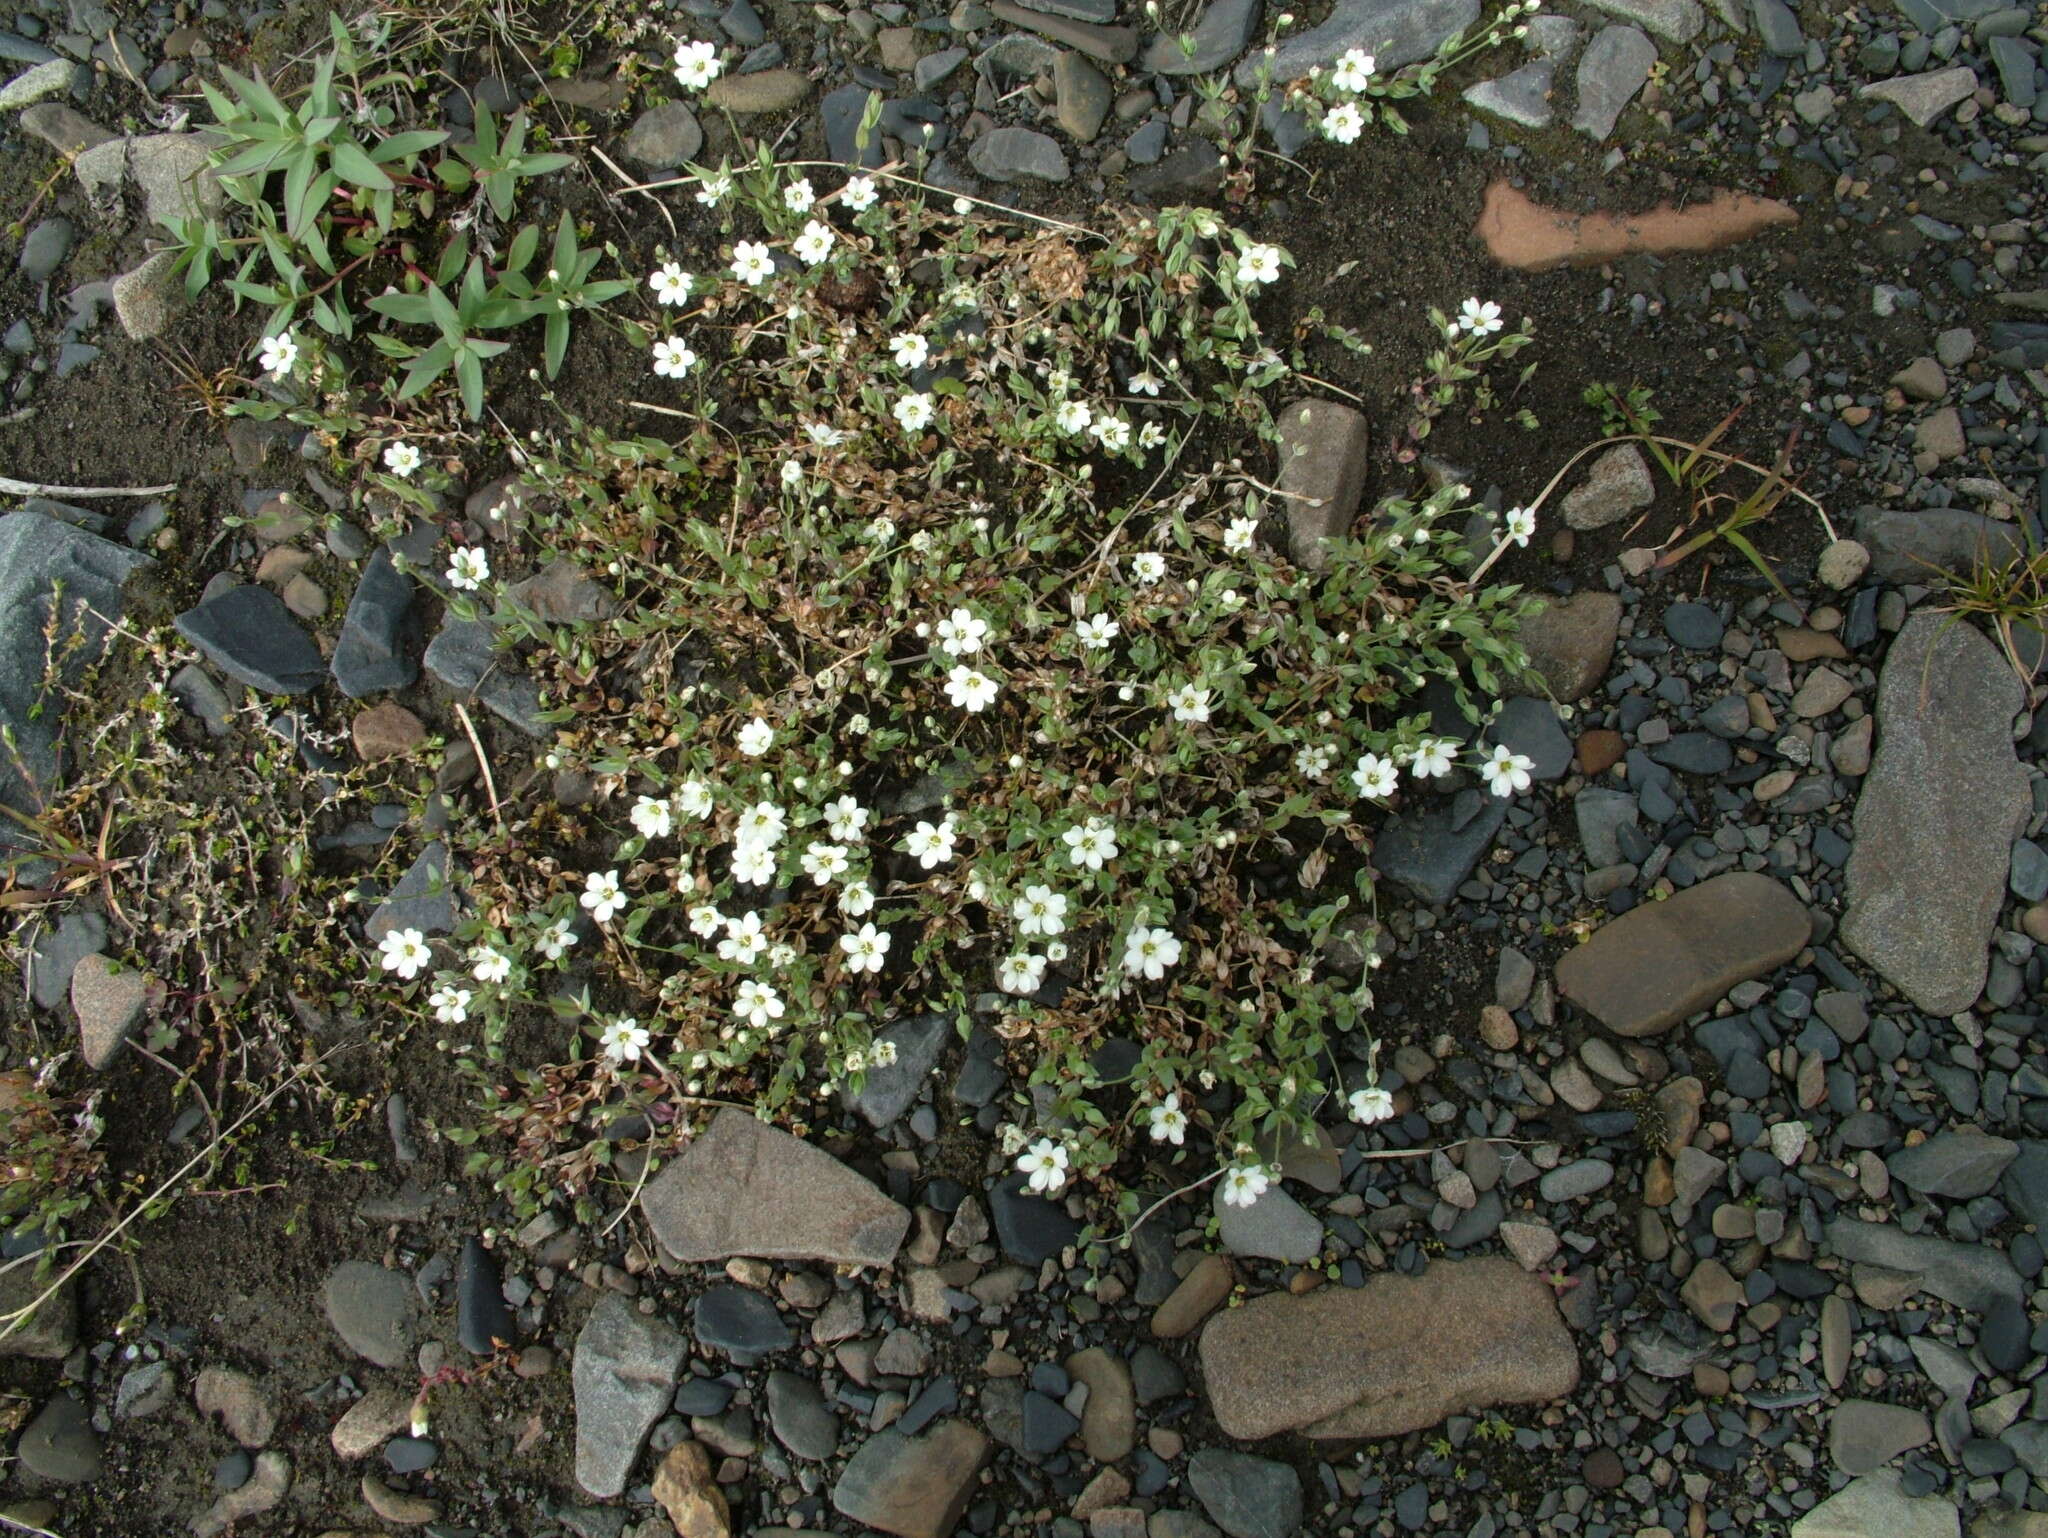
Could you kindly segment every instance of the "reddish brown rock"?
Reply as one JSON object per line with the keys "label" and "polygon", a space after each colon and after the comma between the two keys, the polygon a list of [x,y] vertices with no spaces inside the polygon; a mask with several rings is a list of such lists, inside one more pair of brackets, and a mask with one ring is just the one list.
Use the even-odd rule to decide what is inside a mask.
{"label": "reddish brown rock", "polygon": [[1517,639],[1529,658],[1535,677],[1559,703],[1574,703],[1600,685],[1611,661],[1622,611],[1621,599],[1610,593],[1584,592],[1567,597],[1545,600],[1522,624]]}
{"label": "reddish brown rock", "polygon": [[1301,1297],[1272,1293],[1214,1318],[1203,1333],[1199,1350],[1212,1407],[1224,1432],[1247,1441],[1297,1429],[1310,1438],[1340,1440],[1387,1437],[1434,1425],[1452,1414],[1499,1404],[1544,1402],[1571,1393],[1579,1379],[1579,1358],[1546,1284],[1503,1257],[1436,1262],[1422,1276],[1381,1275],[1359,1289],[1327,1287]]}
{"label": "reddish brown rock", "polygon": [[414,713],[391,701],[385,701],[357,715],[351,725],[354,745],[360,758],[368,762],[408,755],[425,742],[426,729]]}
{"label": "reddish brown rock", "polygon": [[1578,742],[1576,753],[1581,771],[1590,778],[1604,773],[1622,760],[1626,752],[1625,741],[1619,732],[1605,728],[1594,728],[1583,733]]}
{"label": "reddish brown rock", "polygon": [[1631,253],[1706,252],[1739,242],[1766,230],[1798,222],[1795,209],[1777,200],[1721,191],[1681,209],[1666,204],[1642,214],[1577,213],[1541,206],[1503,179],[1490,184],[1474,233],[1485,242],[1491,255],[1504,265],[1521,271],[1597,265]]}
{"label": "reddish brown rock", "polygon": [[1646,903],[1607,924],[1557,963],[1558,990],[1620,1036],[1641,1037],[1659,1034],[1717,1001],[1737,984],[1766,973],[1797,955],[1810,938],[1811,922],[1804,907],[1787,887],[1759,873],[1730,871],[1659,902]]}
{"label": "reddish brown rock", "polygon": [[844,1515],[871,1528],[903,1538],[948,1538],[964,1511],[990,1447],[989,1439],[967,1422],[951,1419],[939,1422],[920,1437],[906,1437],[890,1429],[871,1435],[849,1460],[831,1494],[834,1507]]}

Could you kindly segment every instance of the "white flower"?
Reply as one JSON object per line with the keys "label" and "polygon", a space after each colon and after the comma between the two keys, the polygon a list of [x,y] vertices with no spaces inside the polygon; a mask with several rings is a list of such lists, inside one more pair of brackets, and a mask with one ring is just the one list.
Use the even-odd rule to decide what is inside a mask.
{"label": "white flower", "polygon": [[688,89],[703,90],[722,72],[722,64],[718,57],[716,45],[709,42],[695,41],[677,46],[674,56],[674,73],[678,83]]}
{"label": "white flower", "polygon": [[594,920],[601,924],[608,922],[616,913],[627,907],[629,902],[619,885],[616,870],[593,872],[586,876],[585,887],[579,899],[581,906],[590,911]]}
{"label": "white flower", "polygon": [[1280,274],[1282,251],[1273,245],[1255,243],[1248,246],[1240,256],[1236,271],[1237,281],[1242,284],[1260,286],[1276,281]]}
{"label": "white flower", "polygon": [[1332,83],[1339,90],[1354,94],[1365,91],[1375,70],[1375,58],[1358,47],[1347,51],[1340,59],[1332,76]]}
{"label": "white flower", "polygon": [[773,846],[757,844],[740,844],[735,849],[731,870],[734,879],[742,884],[753,885],[767,885],[773,882],[777,873],[777,857]]}
{"label": "white flower", "polygon": [[737,739],[737,745],[741,753],[751,757],[758,757],[766,753],[774,742],[774,729],[762,718],[757,716],[740,729]]}
{"label": "white flower", "polygon": [[1223,543],[1226,550],[1232,553],[1244,553],[1252,550],[1258,530],[1258,520],[1250,517],[1234,518],[1223,535]]}
{"label": "white flower", "polygon": [[782,1018],[786,1007],[773,985],[746,978],[738,987],[733,1007],[734,1014],[757,1028],[765,1027],[770,1020]]}
{"label": "white flower", "polygon": [[1146,1115],[1152,1140],[1166,1142],[1179,1146],[1183,1144],[1188,1123],[1186,1115],[1181,1107],[1179,1094],[1170,1091],[1159,1104],[1148,1108]]}
{"label": "white flower", "polygon": [[847,181],[841,191],[839,200],[843,206],[855,213],[861,212],[872,206],[877,199],[878,193],[875,181],[868,176],[853,176]]}
{"label": "white flower", "polygon": [[929,342],[921,333],[907,332],[892,336],[889,343],[896,366],[908,370],[913,370],[922,367],[929,358]]}
{"label": "white flower", "polygon": [[1497,744],[1491,756],[1480,764],[1480,772],[1495,796],[1506,798],[1517,792],[1529,789],[1532,782],[1531,771],[1534,767],[1532,758],[1514,752],[1505,744]]}
{"label": "white flower", "polygon": [[1042,1138],[1032,1145],[1016,1162],[1016,1168],[1028,1176],[1028,1187],[1032,1192],[1049,1195],[1062,1189],[1066,1182],[1069,1157],[1065,1147],[1049,1138]]}
{"label": "white flower", "polygon": [[1350,145],[1359,138],[1365,125],[1363,114],[1357,105],[1347,101],[1331,108],[1325,113],[1320,126],[1323,135],[1335,143]]}
{"label": "white flower", "polygon": [[1035,993],[1042,984],[1046,967],[1045,958],[1025,953],[1008,955],[998,966],[997,979],[999,988],[1012,994],[1025,995]]}
{"label": "white flower", "polygon": [[1476,335],[1485,335],[1501,330],[1503,324],[1501,306],[1494,302],[1483,302],[1474,296],[1463,302],[1457,324],[1462,329]]}
{"label": "white flower", "polygon": [[695,818],[709,817],[715,808],[711,786],[705,781],[691,779],[676,785],[672,799],[674,806],[685,815]]}
{"label": "white flower", "polygon": [[1065,961],[1069,953],[1065,941],[1053,940],[1048,943],[1045,948],[1045,954],[1048,961],[1055,964]]}
{"label": "white flower", "polygon": [[1137,441],[1140,448],[1147,450],[1158,447],[1166,441],[1166,433],[1158,423],[1153,421],[1146,421],[1141,426],[1138,433]]}
{"label": "white flower", "polygon": [[420,466],[422,457],[417,447],[403,440],[396,440],[389,444],[383,452],[383,463],[391,473],[402,478],[410,477]]}
{"label": "white flower", "polygon": [[403,928],[388,932],[379,943],[381,965],[384,970],[396,972],[403,980],[411,980],[431,961],[431,954],[422,932],[416,928]]}
{"label": "white flower", "polygon": [[491,946],[480,945],[471,949],[468,955],[472,970],[472,975],[478,982],[486,984],[501,984],[508,978],[512,965],[511,957]]}
{"label": "white flower", "polygon": [[795,255],[808,266],[817,266],[828,258],[836,239],[836,234],[830,226],[818,220],[809,220],[792,246]]}
{"label": "white flower", "polygon": [[850,842],[860,838],[870,817],[869,811],[850,795],[845,795],[825,806],[824,815],[828,831],[833,839]]}
{"label": "white flower", "polygon": [[751,911],[725,920],[725,934],[717,946],[718,955],[723,959],[741,965],[751,965],[768,944],[763,923],[759,912]]}
{"label": "white flower", "polygon": [[849,882],[841,891],[837,903],[838,910],[849,918],[860,918],[873,910],[875,898],[871,887],[864,881]]}
{"label": "white flower", "polygon": [[1120,634],[1120,625],[1105,614],[1098,614],[1076,623],[1075,634],[1083,647],[1089,649],[1106,649],[1113,638]]}
{"label": "white flower", "polygon": [[735,278],[750,287],[757,287],[773,275],[774,267],[772,255],[766,243],[741,241],[735,245],[731,270]]}
{"label": "white flower", "polygon": [[898,1048],[895,1042],[887,1040],[878,1040],[872,1043],[871,1050],[872,1061],[876,1067],[885,1067],[893,1065],[898,1059]]}
{"label": "white flower", "polygon": [[668,799],[643,796],[638,797],[629,812],[629,820],[643,838],[652,839],[666,836],[672,828],[672,810]]}
{"label": "white flower", "polygon": [[866,1055],[858,1049],[848,1051],[844,1059],[844,1072],[850,1075],[863,1072],[867,1065]]}
{"label": "white flower", "polygon": [[541,931],[535,943],[546,960],[559,960],[577,941],[571,922],[568,918],[555,918]]}
{"label": "white flower", "polygon": [[955,608],[949,615],[939,620],[933,628],[939,647],[951,656],[958,657],[978,653],[989,630],[988,625],[965,608]]}
{"label": "white flower", "polygon": [[1221,1183],[1222,1200],[1227,1205],[1249,1208],[1270,1186],[1270,1177],[1264,1166],[1247,1166],[1234,1166],[1226,1170]]}
{"label": "white flower", "polygon": [[484,547],[463,547],[453,552],[445,574],[450,587],[463,590],[477,590],[491,575],[488,554]]}
{"label": "white flower", "polygon": [[1536,528],[1536,516],[1533,510],[1522,507],[1510,508],[1504,519],[1505,534],[1508,541],[1518,546],[1527,546]]}
{"label": "white flower", "polygon": [[736,826],[735,840],[738,845],[770,849],[777,847],[784,836],[787,824],[787,815],[781,807],[772,801],[763,800],[754,804],[742,813]]}
{"label": "white flower", "polygon": [[599,1033],[599,1042],[606,1056],[616,1063],[637,1062],[650,1040],[650,1033],[632,1017],[618,1017],[607,1024]]}
{"label": "white flower", "polygon": [[1069,902],[1065,895],[1053,891],[1047,884],[1026,886],[1024,894],[1014,902],[1012,912],[1020,933],[1027,936],[1056,936],[1064,931]]}
{"label": "white flower", "polygon": [[841,935],[839,944],[847,959],[846,964],[849,970],[856,974],[880,972],[892,938],[887,931],[878,931],[872,923],[866,923],[859,931]]}
{"label": "white flower", "polygon": [[1188,683],[1169,693],[1167,702],[1176,721],[1194,724],[1206,723],[1210,718],[1211,690]]}
{"label": "white flower", "polygon": [[849,435],[844,431],[823,422],[805,423],[804,430],[806,435],[814,445],[828,448],[837,446],[845,441]]}
{"label": "white flower", "polygon": [[428,1003],[437,1022],[444,1025],[459,1025],[467,1019],[468,1005],[473,997],[470,990],[449,985],[444,985],[435,989],[429,996]]}
{"label": "white flower", "polygon": [[799,177],[792,181],[783,191],[783,203],[790,212],[801,213],[807,212],[814,204],[816,200],[814,191],[808,178]]}
{"label": "white flower", "polygon": [[784,462],[780,468],[779,477],[785,488],[794,490],[802,484],[804,472],[801,462],[795,459],[791,459]]}
{"label": "white flower", "polygon": [[1080,826],[1066,830],[1061,838],[1068,847],[1070,862],[1077,867],[1085,867],[1091,870],[1101,870],[1107,862],[1117,857],[1119,852],[1114,825],[1100,817],[1090,817]]}
{"label": "white flower", "polygon": [[1182,949],[1180,941],[1169,930],[1140,926],[1134,928],[1127,937],[1123,961],[1125,972],[1157,981],[1163,977],[1166,969],[1179,961]]}
{"label": "white flower", "polygon": [[802,858],[802,869],[820,886],[829,885],[835,878],[848,870],[850,862],[849,851],[843,846],[821,842],[811,842]]}
{"label": "white flower", "polygon": [[978,713],[995,700],[999,691],[998,683],[979,672],[962,664],[951,669],[947,677],[946,692],[952,703],[972,713]]}
{"label": "white flower", "polygon": [[1165,576],[1167,568],[1165,557],[1157,552],[1141,552],[1131,557],[1130,568],[1133,579],[1143,585],[1150,585],[1159,581]]}
{"label": "white flower", "polygon": [[1163,387],[1163,381],[1148,369],[1130,377],[1128,387],[1132,393],[1153,397],[1159,396]]}
{"label": "white flower", "polygon": [[1054,412],[1054,425],[1060,433],[1071,436],[1084,431],[1093,419],[1092,409],[1085,401],[1069,400],[1061,403]]}
{"label": "white flower", "polygon": [[905,431],[916,431],[929,424],[934,414],[931,395],[923,393],[908,393],[897,400],[892,409],[893,416]]}
{"label": "white flower", "polygon": [[650,275],[648,282],[654,293],[658,304],[665,306],[679,306],[685,304],[694,280],[677,263],[670,261]]}
{"label": "white flower", "polygon": [[719,934],[725,928],[726,920],[714,904],[700,904],[689,908],[687,915],[688,924],[693,934],[702,939],[709,939]]}
{"label": "white flower", "polygon": [[1304,778],[1313,782],[1319,782],[1325,778],[1335,757],[1335,749],[1327,744],[1309,744],[1298,748],[1294,756],[1294,764],[1297,772]]}
{"label": "white flower", "polygon": [[1360,796],[1370,798],[1383,798],[1392,794],[1398,785],[1398,768],[1391,760],[1374,753],[1362,754],[1350,777]]}
{"label": "white flower", "polygon": [[1391,1118],[1394,1113],[1394,1099],[1389,1091],[1375,1084],[1355,1091],[1348,1097],[1348,1106],[1353,1119],[1363,1125],[1369,1126]]}
{"label": "white flower", "polygon": [[1091,429],[1105,451],[1118,454],[1128,447],[1132,434],[1129,423],[1120,417],[1106,416],[1095,420]]}
{"label": "white flower", "polygon": [[1447,738],[1425,738],[1417,745],[1410,769],[1411,774],[1420,779],[1442,777],[1450,772],[1457,743]]}
{"label": "white flower", "polygon": [[948,816],[936,824],[921,819],[914,830],[906,836],[901,847],[903,852],[918,860],[922,869],[930,870],[953,857],[956,836],[953,817]]}
{"label": "white flower", "polygon": [[654,343],[651,351],[652,369],[658,377],[680,379],[687,376],[697,361],[694,351],[679,338],[667,337]]}
{"label": "white flower", "polygon": [[699,189],[695,196],[697,201],[704,206],[714,206],[730,194],[732,186],[731,176],[720,173],[701,178]]}
{"label": "white flower", "polygon": [[281,379],[289,375],[295,367],[299,356],[299,349],[294,337],[288,332],[262,337],[258,360],[260,366],[274,378]]}

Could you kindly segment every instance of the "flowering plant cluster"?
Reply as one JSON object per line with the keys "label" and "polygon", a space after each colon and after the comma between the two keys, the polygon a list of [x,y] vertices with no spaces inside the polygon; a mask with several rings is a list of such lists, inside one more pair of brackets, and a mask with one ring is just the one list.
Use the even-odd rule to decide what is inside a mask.
{"label": "flowering plant cluster", "polygon": [[1273,410],[1303,366],[1262,334],[1252,306],[1290,259],[1202,210],[1166,210],[1105,235],[996,218],[885,174],[846,176],[766,163],[700,172],[696,189],[726,225],[720,250],[661,260],[645,284],[651,401],[677,436],[622,438],[578,426],[522,447],[527,557],[570,562],[611,589],[616,615],[574,628],[547,624],[500,596],[487,562],[463,571],[469,598],[530,641],[560,731],[545,766],[587,787],[571,806],[544,802],[466,835],[475,912],[451,960],[403,932],[384,941],[382,975],[415,989],[486,1088],[477,1159],[517,1196],[583,1186],[605,1154],[584,1119],[631,1114],[672,1126],[713,1095],[800,1120],[896,1058],[899,1021],[936,1014],[1002,1041],[1025,1079],[1006,1147],[1036,1189],[1112,1188],[1125,1157],[1207,1158],[1229,1200],[1252,1201],[1270,1177],[1256,1150],[1288,1146],[1331,1098],[1366,1123],[1393,1113],[1373,1068],[1372,989],[1324,966],[1320,952],[1340,915],[1372,909],[1371,830],[1383,808],[1465,773],[1503,797],[1529,785],[1528,759],[1433,731],[1415,696],[1434,677],[1480,707],[1519,666],[1516,591],[1461,580],[1466,488],[1390,503],[1312,575],[1285,558],[1285,516],[1262,481]]}

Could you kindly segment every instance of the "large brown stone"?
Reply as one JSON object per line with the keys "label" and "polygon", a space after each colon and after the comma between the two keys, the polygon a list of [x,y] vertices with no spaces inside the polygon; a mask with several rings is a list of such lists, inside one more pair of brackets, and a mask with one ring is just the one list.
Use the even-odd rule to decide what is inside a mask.
{"label": "large brown stone", "polygon": [[894,1260],[910,1224],[910,1212],[830,1155],[744,1112],[725,1108],[682,1154],[647,1185],[641,1203],[662,1249],[683,1262],[721,1261],[736,1256],[781,1260],[819,1260],[848,1265],[886,1266]]}
{"label": "large brown stone", "polygon": [[1667,204],[1642,214],[1576,213],[1542,206],[1502,178],[1489,186],[1474,233],[1484,241],[1491,255],[1505,266],[1522,270],[1598,265],[1631,253],[1709,252],[1775,227],[1797,223],[1798,214],[1791,206],[1777,200],[1719,191],[1680,210]]}
{"label": "large brown stone", "polygon": [[833,1506],[848,1518],[900,1538],[948,1538],[964,1511],[990,1447],[989,1439],[967,1422],[949,1419],[938,1423],[920,1437],[907,1437],[892,1430],[871,1435],[850,1459],[832,1492]]}
{"label": "large brown stone", "polygon": [[1796,956],[1811,937],[1811,921],[1804,907],[1787,887],[1759,873],[1730,871],[1661,901],[1644,904],[1607,924],[1557,963],[1558,990],[1620,1036],[1641,1037],[1658,1034],[1716,1002],[1737,984],[1763,974]]}
{"label": "large brown stone", "polygon": [[1306,570],[1320,570],[1330,557],[1325,540],[1348,533],[1361,505],[1369,466],[1370,435],[1366,417],[1356,409],[1333,401],[1303,400],[1288,406],[1277,420],[1278,485],[1288,523],[1288,546],[1291,559]]}
{"label": "large brown stone", "polygon": [[1220,1427],[1232,1437],[1255,1439],[1297,1429],[1313,1439],[1366,1439],[1398,1435],[1433,1425],[1452,1414],[1498,1404],[1542,1402],[1571,1393],[1579,1379],[1579,1359],[1547,1285],[1504,1258],[1436,1262],[1422,1276],[1381,1275],[1359,1289],[1327,1287],[1303,1296],[1273,1293],[1216,1317],[1203,1332],[1199,1350],[1210,1399]]}
{"label": "large brown stone", "polygon": [[1589,591],[1543,602],[1522,624],[1517,639],[1528,655],[1533,674],[1558,702],[1570,704],[1586,696],[1604,680],[1615,646],[1622,609],[1618,595]]}

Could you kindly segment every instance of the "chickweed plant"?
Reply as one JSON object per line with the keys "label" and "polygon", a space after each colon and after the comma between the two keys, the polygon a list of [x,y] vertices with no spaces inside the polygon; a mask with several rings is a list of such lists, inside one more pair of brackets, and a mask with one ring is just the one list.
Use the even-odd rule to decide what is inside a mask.
{"label": "chickweed plant", "polygon": [[[1517,590],[1464,580],[1465,487],[1389,503],[1311,575],[1285,558],[1286,508],[1265,481],[1275,406],[1309,389],[1302,352],[1266,336],[1257,311],[1292,259],[1202,209],[1116,217],[1103,235],[942,194],[903,176],[770,161],[694,170],[686,186],[722,225],[717,248],[663,254],[642,291],[649,369],[631,404],[664,432],[624,436],[574,420],[511,445],[522,484],[520,516],[488,560],[458,552],[445,581],[528,657],[558,731],[540,766],[586,785],[572,806],[533,796],[452,835],[468,869],[469,917],[450,941],[399,930],[364,958],[364,988],[431,1026],[479,1087],[483,1124],[446,1129],[523,1209],[565,1192],[588,1214],[621,1123],[670,1141],[707,1101],[739,1102],[802,1126],[894,1062],[912,1016],[993,1034],[1026,1078],[1002,1144],[1035,1191],[1090,1190],[1106,1218],[1139,1158],[1156,1155],[1249,1204],[1331,1098],[1367,1123],[1395,1109],[1375,1070],[1372,987],[1332,974],[1318,952],[1340,914],[1372,910],[1371,827],[1413,785],[1471,771],[1500,796],[1528,787],[1527,758],[1434,735],[1414,698],[1431,678],[1449,681],[1476,721],[1520,666]],[[554,624],[508,594],[504,567],[561,563],[607,590],[609,618]]]}

